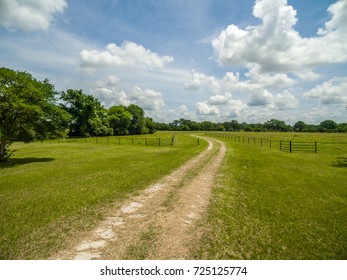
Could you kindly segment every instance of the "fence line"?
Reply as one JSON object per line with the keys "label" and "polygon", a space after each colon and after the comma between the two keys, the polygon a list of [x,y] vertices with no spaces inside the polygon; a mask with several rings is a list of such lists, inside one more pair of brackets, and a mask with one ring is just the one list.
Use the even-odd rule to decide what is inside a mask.
{"label": "fence line", "polygon": [[148,137],[132,137],[134,138],[126,137],[110,137],[104,136],[102,137],[69,137],[57,139],[48,140],[48,141],[58,143],[101,143],[107,144],[126,145],[135,145],[156,146],[173,146],[175,142],[175,136],[171,137],[160,138]]}
{"label": "fence line", "polygon": [[249,137],[245,136],[236,135],[221,133],[204,133],[207,135],[215,136],[236,142],[251,145],[264,147],[268,147],[271,149],[278,148],[280,151],[292,153],[297,152],[301,152],[318,153],[318,146],[317,141],[311,142],[297,142],[290,140],[276,140],[264,138]]}

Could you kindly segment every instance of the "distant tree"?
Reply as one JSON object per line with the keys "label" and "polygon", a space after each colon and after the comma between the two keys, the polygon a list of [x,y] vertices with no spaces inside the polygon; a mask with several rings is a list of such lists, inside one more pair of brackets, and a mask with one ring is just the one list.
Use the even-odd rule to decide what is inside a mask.
{"label": "distant tree", "polygon": [[326,120],[322,122],[321,122],[318,127],[318,130],[321,132],[336,132],[338,125],[335,121],[331,120]]}
{"label": "distant tree", "polygon": [[204,121],[200,123],[201,129],[203,131],[213,131],[217,130],[217,125],[214,123],[210,121]]}
{"label": "distant tree", "polygon": [[80,90],[76,90],[70,89],[60,95],[63,102],[60,106],[71,115],[71,121],[69,125],[69,136],[95,136],[112,135],[112,129],[108,127],[107,120],[107,112],[98,100],[91,95],[86,95]]}
{"label": "distant tree", "polygon": [[307,127],[307,132],[317,132],[318,131],[318,127],[316,125],[308,124]]}
{"label": "distant tree", "polygon": [[281,121],[276,119],[272,119],[264,123],[263,127],[268,131],[280,131],[284,132],[289,130],[288,126],[286,125],[284,121]]}
{"label": "distant tree", "polygon": [[347,131],[347,123],[340,123],[339,125],[338,123],[337,132],[342,133],[346,133]]}
{"label": "distant tree", "polygon": [[303,132],[307,131],[307,123],[306,125],[303,121],[299,121],[295,123],[293,127],[294,131]]}
{"label": "distant tree", "polygon": [[172,130],[172,126],[171,128],[170,124],[164,123],[156,122],[156,128],[160,131],[168,131]]}
{"label": "distant tree", "polygon": [[128,135],[131,123],[132,116],[130,112],[128,112],[126,107],[122,105],[118,105],[120,106],[113,106],[108,109],[107,112],[108,117],[107,117],[109,125],[112,130],[114,135]]}
{"label": "distant tree", "polygon": [[152,118],[146,117],[145,118],[145,123],[147,130],[146,134],[147,133],[152,134],[156,132],[157,130],[157,126],[155,122],[154,122]]}
{"label": "distant tree", "polygon": [[39,81],[32,77],[32,75],[26,72],[15,71],[7,68],[0,68],[0,161],[4,161],[11,155],[10,146],[15,140],[26,141],[30,141],[36,139],[42,140],[51,137],[65,134],[66,125],[70,116],[56,105],[56,97],[58,93],[54,90],[54,86],[50,84],[48,80]]}
{"label": "distant tree", "polygon": [[146,125],[145,121],[144,110],[140,107],[134,104],[132,104],[127,107],[128,112],[130,112],[132,116],[131,121],[131,123],[129,129],[129,134],[134,135],[138,135],[146,133]]}

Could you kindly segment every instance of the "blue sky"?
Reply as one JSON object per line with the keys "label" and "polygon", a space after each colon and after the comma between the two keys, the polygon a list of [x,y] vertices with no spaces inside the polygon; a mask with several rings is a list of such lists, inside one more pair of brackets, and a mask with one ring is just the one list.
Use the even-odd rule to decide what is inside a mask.
{"label": "blue sky", "polygon": [[272,118],[280,119],[292,124],[299,120],[315,124],[327,119],[332,119],[338,122],[347,122],[347,8],[347,0],[256,0],[93,0],[89,1],[73,0],[0,0],[0,66],[19,70],[26,70],[39,79],[47,78],[55,85],[57,90],[83,89],[85,93],[94,95],[107,107],[114,105],[135,103],[145,109],[147,115],[157,121],[170,122],[175,119],[184,118],[200,121],[209,120],[218,122],[235,119],[241,122],[264,122]]}

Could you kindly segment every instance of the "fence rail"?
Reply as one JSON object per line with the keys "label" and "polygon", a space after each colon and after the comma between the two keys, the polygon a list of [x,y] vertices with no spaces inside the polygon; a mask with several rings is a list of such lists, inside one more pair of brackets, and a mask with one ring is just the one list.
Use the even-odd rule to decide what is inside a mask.
{"label": "fence rail", "polygon": [[271,149],[278,149],[281,151],[292,153],[296,152],[300,152],[317,153],[318,151],[318,146],[317,141],[309,142],[303,142],[288,140],[276,140],[264,138],[259,138],[251,137],[236,135],[221,133],[205,133],[206,135],[210,135],[215,136],[236,142],[240,143],[244,143],[250,145],[268,147]]}
{"label": "fence rail", "polygon": [[160,138],[148,137],[107,137],[67,137],[65,138],[46,140],[52,143],[101,143],[105,144],[128,145],[135,145],[156,146],[173,146],[175,142],[175,136],[171,137]]}

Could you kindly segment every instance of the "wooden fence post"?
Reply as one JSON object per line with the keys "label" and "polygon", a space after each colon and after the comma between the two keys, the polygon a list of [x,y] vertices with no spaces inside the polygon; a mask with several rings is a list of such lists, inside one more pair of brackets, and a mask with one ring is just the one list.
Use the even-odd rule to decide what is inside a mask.
{"label": "wooden fence post", "polygon": [[282,140],[280,140],[280,150],[282,150]]}
{"label": "wooden fence post", "polygon": [[292,141],[290,139],[290,153],[292,153]]}
{"label": "wooden fence post", "polygon": [[317,153],[317,141],[315,141],[315,153]]}

